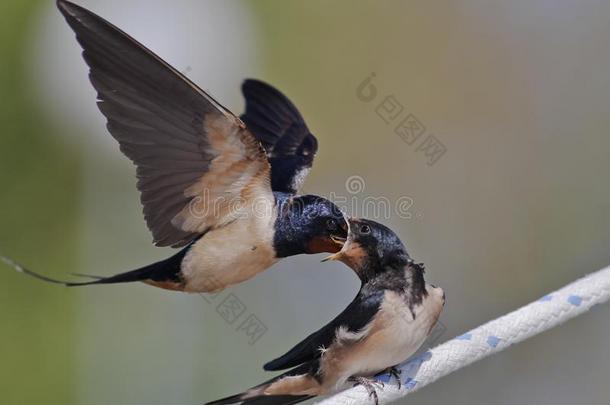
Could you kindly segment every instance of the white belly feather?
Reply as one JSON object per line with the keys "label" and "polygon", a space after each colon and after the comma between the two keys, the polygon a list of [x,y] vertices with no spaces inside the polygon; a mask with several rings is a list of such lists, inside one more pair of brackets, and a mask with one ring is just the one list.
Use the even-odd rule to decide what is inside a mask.
{"label": "white belly feather", "polygon": [[256,212],[251,215],[243,215],[228,225],[209,231],[200,239],[196,242],[184,258],[181,269],[185,283],[184,292],[214,292],[248,279],[272,265],[277,261],[273,247],[274,225],[276,214],[275,209],[271,209],[266,216]]}
{"label": "white belly feather", "polygon": [[428,294],[420,305],[413,307],[415,318],[400,296],[394,292],[387,292],[381,308],[380,317],[376,320],[380,323],[376,329],[374,324],[371,337],[375,341],[383,344],[373,348],[360,364],[354,364],[351,372],[360,375],[368,375],[379,372],[389,367],[404,361],[414,354],[420,347],[437,321],[443,306],[442,297],[443,293],[441,289],[427,285]]}
{"label": "white belly feather", "polygon": [[365,338],[339,348],[333,345],[324,355],[335,358],[328,362],[323,359],[321,364],[323,371],[335,378],[325,382],[325,389],[331,391],[343,385],[350,376],[371,376],[404,361],[414,354],[424,342],[430,331],[437,321],[444,304],[442,289],[427,284],[428,294],[420,305],[413,308],[415,318],[401,296],[391,291],[386,292],[384,300],[374,321],[365,328]]}

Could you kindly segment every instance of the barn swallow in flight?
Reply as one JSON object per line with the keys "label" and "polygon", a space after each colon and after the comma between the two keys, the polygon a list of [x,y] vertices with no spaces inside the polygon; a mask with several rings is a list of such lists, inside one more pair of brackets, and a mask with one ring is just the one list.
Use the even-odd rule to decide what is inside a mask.
{"label": "barn swallow in flight", "polygon": [[[327,199],[313,195],[296,195],[311,166],[318,146],[297,108],[278,90],[260,81],[246,80],[242,87],[247,109],[240,119],[159,57],[122,31],[92,12],[67,1],[59,0],[57,5],[83,49],[83,57],[90,69],[89,76],[98,98],[98,107],[107,120],[107,129],[118,142],[121,150],[137,167],[137,187],[141,194],[144,216],[157,246],[183,247],[180,251],[168,259],[125,273],[81,283],[64,282],[40,276],[43,280],[61,283],[70,286],[141,281],[160,288],[189,292],[212,292],[246,280],[263,271],[282,258],[294,255],[340,251],[347,235],[348,226],[344,215],[338,207]],[[16,269],[31,275],[38,275],[7,259]]]}
{"label": "barn swallow in flight", "polygon": [[343,312],[323,328],[312,334],[284,355],[264,365],[264,369],[270,371],[293,369],[269,381],[236,395],[206,404],[266,404],[281,405],[297,403],[318,395],[328,394],[341,388],[345,383],[352,382],[365,386],[371,397],[377,402],[377,394],[374,387],[375,380],[369,378],[387,370],[397,376],[396,365],[406,360],[418,350],[436,323],[444,305],[445,297],[443,290],[424,282],[424,265],[414,263],[397,235],[386,227],[373,221],[361,219],[349,219],[350,230],[348,238],[341,251],[327,259],[339,260],[351,267],[361,280],[361,287],[356,297]]}

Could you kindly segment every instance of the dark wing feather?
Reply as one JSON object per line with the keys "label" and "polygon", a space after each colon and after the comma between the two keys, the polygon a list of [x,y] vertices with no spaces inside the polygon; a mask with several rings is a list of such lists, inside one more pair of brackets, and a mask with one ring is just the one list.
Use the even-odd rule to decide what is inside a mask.
{"label": "dark wing feather", "polygon": [[268,386],[284,377],[302,375],[310,372],[310,368],[309,365],[302,365],[272,378],[252,388],[248,391],[217,400],[205,403],[204,405],[220,405],[237,404],[260,405],[286,405],[295,404],[306,400],[313,397],[308,395],[261,395],[247,398],[250,391],[261,387]]}
{"label": "dark wing feather", "polygon": [[271,163],[272,179],[272,187],[273,191],[295,193],[304,179],[302,171],[311,168],[318,147],[317,140],[309,130],[301,114],[291,101],[277,89],[263,82],[249,78],[242,84],[242,89],[246,102],[246,112],[240,117],[253,134],[263,145]]}
{"label": "dark wing feather", "polygon": [[[228,210],[215,206],[213,215],[206,215],[205,204],[213,202],[212,198],[220,196],[231,204],[230,198],[263,193],[271,199],[269,164],[260,144],[244,127],[240,120],[210,96],[145,47],[105,20],[85,9],[69,2],[60,0],[57,4],[83,49],[83,56],[90,69],[90,80],[98,94],[98,107],[107,119],[107,128],[120,145],[121,151],[135,163],[145,219],[158,246],[183,246],[211,227],[230,221]],[[203,201],[200,193],[206,193],[207,201]]]}
{"label": "dark wing feather", "polygon": [[335,339],[337,329],[342,326],[346,327],[349,332],[356,332],[362,329],[370,323],[378,311],[382,301],[384,292],[380,291],[374,292],[370,294],[363,294],[362,289],[356,297],[344,311],[324,327],[310,335],[282,356],[265,364],[263,369],[270,371],[281,370],[296,366],[300,364],[318,359],[321,353],[320,349],[329,347]]}
{"label": "dark wing feather", "polygon": [[304,395],[263,395],[250,398],[243,398],[243,393],[210,402],[208,402],[203,405],[226,405],[230,404],[259,405],[290,405],[302,402],[308,399],[312,398],[312,396]]}
{"label": "dark wing feather", "polygon": [[247,405],[291,405],[299,403],[307,400],[314,397],[306,395],[289,396],[291,395],[264,395],[266,396],[261,396],[250,399],[247,399],[242,402],[242,404]]}

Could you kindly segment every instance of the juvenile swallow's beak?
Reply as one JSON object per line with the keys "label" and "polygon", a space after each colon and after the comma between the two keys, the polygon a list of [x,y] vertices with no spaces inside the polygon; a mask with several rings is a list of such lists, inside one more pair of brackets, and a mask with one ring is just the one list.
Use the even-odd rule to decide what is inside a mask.
{"label": "juvenile swallow's beak", "polygon": [[342,251],[340,251],[336,253],[325,258],[321,260],[321,262],[325,262],[330,261],[340,260],[342,256]]}
{"label": "juvenile swallow's beak", "polygon": [[330,238],[333,243],[335,243],[340,250],[332,255],[322,260],[322,262],[333,260],[340,260],[342,253],[345,249],[345,245],[348,239],[349,231],[349,225],[345,224],[342,224],[337,234],[330,235]]}
{"label": "juvenile swallow's beak", "polygon": [[347,239],[348,238],[336,235],[331,235],[330,238],[332,241],[340,247],[342,248],[344,245]]}
{"label": "juvenile swallow's beak", "polygon": [[342,245],[342,249],[336,253],[333,254],[323,259],[322,262],[331,261],[339,261],[344,258],[346,254],[345,252],[349,249],[351,242],[348,237],[347,239],[344,238],[341,244]]}

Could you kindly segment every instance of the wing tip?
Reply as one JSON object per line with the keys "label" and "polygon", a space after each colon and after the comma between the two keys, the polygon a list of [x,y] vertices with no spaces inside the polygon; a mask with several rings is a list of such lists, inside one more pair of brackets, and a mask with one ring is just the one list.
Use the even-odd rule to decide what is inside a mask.
{"label": "wing tip", "polygon": [[278,359],[267,362],[263,366],[263,370],[268,371],[276,371],[281,370],[281,365],[277,363],[279,363]]}
{"label": "wing tip", "polygon": [[261,92],[282,99],[281,101],[296,110],[296,107],[288,97],[278,89],[272,85],[262,80],[253,78],[246,78],[242,83],[242,92],[246,96],[252,91]]}
{"label": "wing tip", "polygon": [[65,0],[57,0],[56,3],[57,8],[66,16],[73,17],[75,17],[77,13],[81,12],[86,11],[83,7],[77,5],[69,1]]}
{"label": "wing tip", "polygon": [[66,0],[56,0],[56,6],[66,20],[68,24],[79,38],[85,26],[90,31],[113,29],[120,31],[119,29],[95,13],[81,6]]}
{"label": "wing tip", "polygon": [[243,91],[250,89],[250,88],[261,87],[277,90],[274,87],[262,80],[254,78],[247,78],[243,80],[241,87]]}
{"label": "wing tip", "polygon": [[218,405],[233,404],[238,403],[242,401],[241,398],[242,394],[237,394],[224,398],[204,403],[203,405]]}

